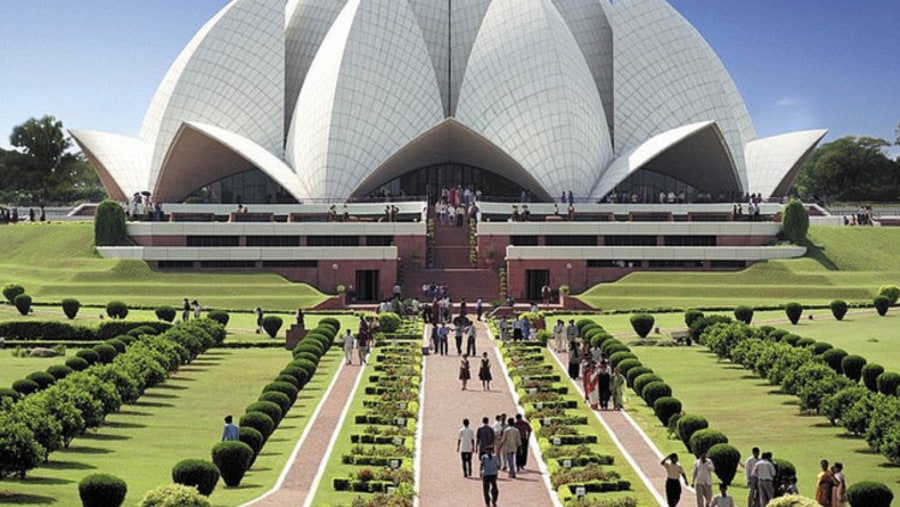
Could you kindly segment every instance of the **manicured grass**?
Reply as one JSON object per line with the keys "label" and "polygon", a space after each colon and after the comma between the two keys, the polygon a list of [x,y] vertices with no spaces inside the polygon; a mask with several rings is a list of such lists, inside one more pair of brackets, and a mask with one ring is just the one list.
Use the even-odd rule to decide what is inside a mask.
{"label": "manicured grass", "polygon": [[796,300],[800,303],[822,305],[834,299],[844,299],[850,302],[870,302],[880,284],[900,282],[900,272],[894,254],[900,250],[900,228],[865,228],[813,227],[809,236],[812,246],[806,258],[761,262],[739,272],[731,273],[645,272],[631,274],[616,282],[596,285],[578,297],[595,307],[607,310],[620,309],[674,307],[679,308],[702,307],[732,307],[742,304],[754,306],[770,305],[774,301]]}
{"label": "manicured grass", "polygon": [[[204,354],[192,364],[183,368],[163,385],[149,390],[136,405],[123,407],[121,412],[109,416],[107,425],[74,441],[71,447],[51,455],[51,463],[32,471],[25,481],[5,480],[0,487],[4,492],[16,495],[4,498],[4,502],[68,505],[79,505],[77,483],[86,475],[97,472],[111,473],[125,479],[129,490],[125,505],[134,505],[147,490],[171,482],[171,467],[184,458],[208,459],[211,448],[221,437],[222,418],[229,413],[239,416],[246,405],[256,400],[261,390],[291,358],[283,349],[249,349],[231,350],[217,349]],[[272,436],[239,488],[227,489],[221,481],[211,498],[215,505],[236,505],[261,495],[274,484],[317,403],[340,364],[341,351],[336,348],[326,354],[313,380],[303,389],[297,402]]]}
{"label": "manicured grass", "polygon": [[14,381],[22,378],[31,373],[37,371],[45,371],[50,366],[64,363],[65,358],[61,357],[45,358],[37,358],[23,357],[17,358],[12,356],[13,349],[0,350],[0,387],[9,388]]}
{"label": "manicured grass", "polygon": [[44,223],[40,224],[20,224],[0,228],[0,286],[10,283],[22,284],[37,302],[58,302],[67,297],[77,298],[84,304],[104,304],[116,298],[129,304],[155,306],[166,304],[178,306],[183,298],[197,299],[205,306],[228,309],[259,305],[266,309],[292,310],[299,306],[311,308],[326,297],[307,284],[292,283],[273,273],[191,272],[159,272],[151,269],[142,261],[104,259],[94,253],[92,224]]}

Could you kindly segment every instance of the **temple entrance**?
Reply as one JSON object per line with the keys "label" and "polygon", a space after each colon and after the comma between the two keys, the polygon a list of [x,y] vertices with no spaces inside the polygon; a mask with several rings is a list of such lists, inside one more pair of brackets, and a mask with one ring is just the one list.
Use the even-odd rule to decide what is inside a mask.
{"label": "temple entrance", "polygon": [[375,270],[357,270],[355,275],[356,285],[357,302],[364,303],[379,302],[378,286],[379,278],[379,271]]}
{"label": "temple entrance", "polygon": [[550,280],[549,270],[526,270],[526,299],[532,301],[540,301],[543,299],[542,290],[545,286],[549,286]]}
{"label": "temple entrance", "polygon": [[502,201],[519,200],[523,189],[519,184],[488,170],[462,164],[446,163],[421,168],[409,172],[384,184],[376,194],[380,197],[384,196],[385,192],[392,196],[427,196],[429,203],[435,203],[440,196],[441,189],[459,186],[464,188],[469,187],[482,192],[481,200]]}

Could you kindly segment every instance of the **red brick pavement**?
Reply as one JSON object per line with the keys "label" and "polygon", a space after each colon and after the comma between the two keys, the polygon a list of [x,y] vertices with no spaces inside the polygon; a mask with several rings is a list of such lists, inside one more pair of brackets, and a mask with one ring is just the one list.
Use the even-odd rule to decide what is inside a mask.
{"label": "red brick pavement", "polygon": [[[477,355],[487,350],[492,363],[493,380],[490,392],[484,392],[477,376],[479,359],[470,360],[472,375],[468,391],[462,391],[458,375],[460,358],[456,355],[455,344],[451,332],[449,356],[430,355],[426,357],[419,483],[419,500],[422,507],[455,507],[484,505],[477,464],[473,463],[474,475],[470,478],[463,478],[460,457],[456,450],[457,437],[463,418],[470,418],[472,429],[477,430],[483,416],[493,417],[499,413],[516,414],[516,408],[512,395],[501,371],[499,358],[485,328],[479,323],[477,342]],[[534,453],[530,452],[527,470],[518,474],[516,479],[509,479],[504,471],[499,474],[499,505],[532,506],[553,506],[554,502],[536,463]]]}

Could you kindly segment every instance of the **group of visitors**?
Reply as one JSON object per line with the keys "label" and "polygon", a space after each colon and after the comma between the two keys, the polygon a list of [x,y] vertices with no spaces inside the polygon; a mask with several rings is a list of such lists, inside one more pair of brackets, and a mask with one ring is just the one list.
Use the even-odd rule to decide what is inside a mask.
{"label": "group of visitors", "polygon": [[[0,207],[0,225],[11,224],[17,223],[21,220],[17,207],[15,206],[8,208]],[[34,222],[38,221],[42,222],[46,222],[46,214],[44,206],[40,206],[40,215],[38,216],[33,208],[28,208],[28,222]]]}
{"label": "group of visitors", "polygon": [[[705,452],[702,452],[692,466],[691,485],[696,490],[696,501],[697,507],[735,507],[734,499],[728,493],[728,486],[724,483],[720,484],[719,493],[714,496],[712,491],[713,483],[712,474],[716,468]],[[661,460],[661,465],[665,468],[667,477],[665,487],[667,506],[674,507],[678,505],[681,495],[681,481],[688,482],[684,469],[679,463],[677,453],[672,453]]]}
{"label": "group of visitors", "polygon": [[545,328],[545,321],[541,318],[535,319],[533,323],[527,316],[517,315],[511,322],[507,319],[501,318],[498,323],[498,328],[501,341],[518,341],[535,340],[537,333]]}
{"label": "group of visitors", "polygon": [[478,208],[476,202],[477,194],[471,186],[464,188],[460,185],[453,187],[445,187],[441,189],[440,197],[435,204],[435,208],[436,222],[440,225],[461,227],[467,222],[467,218],[477,218]]}
{"label": "group of visitors", "polygon": [[857,208],[856,212],[850,215],[849,217],[845,215],[843,218],[843,222],[845,226],[875,226],[874,213],[871,206],[862,206]]}
{"label": "group of visitors", "polygon": [[[482,383],[483,391],[490,391],[490,384],[492,380],[491,366],[491,362],[487,352],[483,352],[480,362],[478,373],[479,379]],[[471,378],[471,364],[469,358],[474,356],[467,353],[462,355],[460,361],[458,378],[461,382],[461,390],[465,391],[468,390],[468,382]]]}
{"label": "group of visitors", "polygon": [[[463,343],[465,340],[465,352],[468,356],[473,357],[477,354],[476,347],[476,333],[475,324],[461,313],[452,323],[457,355],[463,356]],[[442,322],[432,326],[430,341],[430,348],[433,353],[440,355],[447,355],[449,347],[449,338],[451,331],[446,322]]]}
{"label": "group of visitors", "polygon": [[347,328],[341,340],[347,366],[352,364],[353,349],[357,350],[358,365],[363,366],[365,365],[373,343],[378,320],[374,319],[370,320],[365,317],[361,316],[359,320],[358,330],[355,337],[349,328]]}
{"label": "group of visitors", "polygon": [[188,321],[191,315],[196,319],[200,318],[202,309],[197,299],[190,301],[185,297],[182,304],[182,321]]}
{"label": "group of visitors", "polygon": [[517,414],[515,418],[509,417],[504,413],[496,416],[492,426],[490,417],[482,417],[482,426],[473,432],[468,418],[463,420],[463,425],[458,432],[457,451],[461,457],[463,476],[467,478],[472,477],[473,473],[472,461],[473,455],[477,455],[482,483],[484,502],[487,507],[496,507],[499,495],[497,481],[500,470],[505,468],[510,479],[515,479],[518,472],[525,470],[528,460],[528,448],[533,430],[529,423],[523,418],[522,414]]}
{"label": "group of visitors", "polygon": [[821,470],[817,476],[815,498],[819,505],[829,507],[846,507],[848,503],[846,491],[846,480],[843,471],[843,464],[839,462],[835,462],[830,468],[828,460],[823,459],[820,463]]}

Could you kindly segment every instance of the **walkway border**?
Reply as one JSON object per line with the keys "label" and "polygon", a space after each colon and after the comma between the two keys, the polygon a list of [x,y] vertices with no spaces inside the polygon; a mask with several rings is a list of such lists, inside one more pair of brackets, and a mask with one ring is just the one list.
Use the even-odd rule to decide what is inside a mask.
{"label": "walkway border", "polygon": [[[415,446],[416,450],[413,462],[414,474],[414,490],[417,492],[413,499],[413,507],[419,507],[420,503],[420,499],[418,494],[421,477],[422,444],[424,425],[422,423],[424,415],[425,396],[426,372],[427,363],[425,354],[423,352],[421,366],[421,379],[419,387],[419,396],[418,400],[419,406],[417,417],[418,417],[415,438]],[[429,335],[427,324],[423,324],[423,343],[427,340]]]}
{"label": "walkway border", "polygon": [[280,490],[289,472],[319,415],[327,399],[330,395],[339,378],[341,373],[346,366],[343,360],[343,355],[336,358],[341,361],[341,364],[334,374],[332,379],[329,385],[307,423],[301,436],[296,444],[279,477],[275,484],[270,490],[255,498],[241,505],[240,507],[247,507],[266,498],[271,495]]}
{"label": "walkway border", "polygon": [[[539,464],[539,470],[546,488],[550,492],[550,497],[555,507],[564,507],[558,495],[552,484],[549,471],[537,441],[537,437],[530,440],[529,445],[532,455]],[[500,360],[499,365],[507,385],[513,398],[515,405],[525,412],[525,408],[520,402],[520,398],[517,390],[513,382],[508,369],[505,363],[503,354],[498,349],[497,342],[490,328],[489,324],[484,322],[489,339],[493,341],[493,346]]]}

